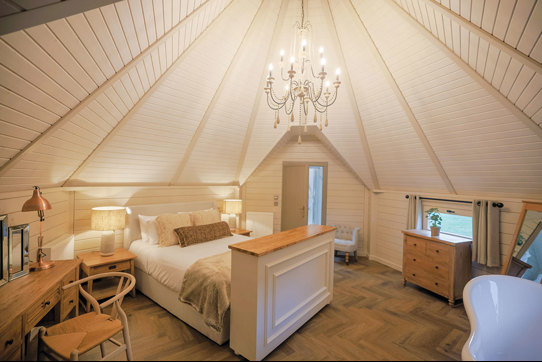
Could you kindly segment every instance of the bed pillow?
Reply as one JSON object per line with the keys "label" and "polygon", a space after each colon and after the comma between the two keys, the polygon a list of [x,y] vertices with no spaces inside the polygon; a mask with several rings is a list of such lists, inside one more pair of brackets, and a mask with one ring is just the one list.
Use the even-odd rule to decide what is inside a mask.
{"label": "bed pillow", "polygon": [[229,226],[226,222],[218,222],[210,224],[194,226],[176,228],[175,231],[178,237],[181,247],[185,247],[196,244],[210,241],[229,236],[232,236]]}
{"label": "bed pillow", "polygon": [[194,226],[204,225],[216,223],[221,222],[221,218],[218,209],[213,208],[210,209],[195,211],[191,213],[192,218],[192,222]]}
{"label": "bed pillow", "polygon": [[152,245],[155,245],[159,243],[159,238],[157,228],[156,220],[157,216],[152,216],[138,215],[140,225],[141,235],[143,241]]}
{"label": "bed pillow", "polygon": [[159,215],[156,219],[157,228],[159,239],[159,243],[160,247],[170,246],[179,244],[179,240],[174,230],[180,227],[192,226],[190,215],[186,213],[180,213],[178,214],[165,214]]}

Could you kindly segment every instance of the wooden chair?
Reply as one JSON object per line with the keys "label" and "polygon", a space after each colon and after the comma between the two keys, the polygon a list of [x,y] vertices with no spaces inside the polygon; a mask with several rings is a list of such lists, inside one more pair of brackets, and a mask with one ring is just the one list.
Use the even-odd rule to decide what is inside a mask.
{"label": "wooden chair", "polygon": [[335,254],[336,256],[338,251],[345,252],[345,261],[346,265],[349,265],[350,257],[350,253],[354,253],[354,258],[357,262],[357,257],[358,241],[360,228],[342,225],[336,225],[331,225],[337,227],[335,238]]}
{"label": "wooden chair", "polygon": [[[80,293],[91,303],[93,311],[68,320],[48,328],[43,327],[40,329],[39,352],[54,360],[67,360],[78,361],[80,355],[100,345],[102,360],[108,360],[125,350],[128,361],[133,360],[127,317],[121,306],[124,296],[134,288],[136,282],[135,277],[127,273],[114,272],[95,275],[80,280],[63,287],[64,290],[78,285]],[[101,304],[87,292],[80,285],[94,279],[119,277],[116,295]],[[119,347],[107,355],[105,353],[105,344],[108,341]],[[111,337],[123,331],[124,343],[119,342]],[[102,314],[103,309],[112,305],[111,315]]]}

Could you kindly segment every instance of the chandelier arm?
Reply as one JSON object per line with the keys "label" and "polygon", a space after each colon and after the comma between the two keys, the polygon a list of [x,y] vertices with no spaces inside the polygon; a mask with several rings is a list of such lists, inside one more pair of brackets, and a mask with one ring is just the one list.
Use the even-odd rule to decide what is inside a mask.
{"label": "chandelier arm", "polygon": [[323,113],[325,112],[327,107],[323,106],[318,103],[314,101],[312,101],[313,106],[318,113]]}
{"label": "chandelier arm", "polygon": [[281,79],[284,81],[288,81],[290,80],[289,77],[284,77],[283,67],[281,67]]}
{"label": "chandelier arm", "polygon": [[285,104],[285,112],[287,115],[291,115],[295,107],[295,101],[291,103],[291,107],[289,111],[288,112],[288,107],[286,102]]}
{"label": "chandelier arm", "polygon": [[270,103],[270,98],[268,95],[267,99],[267,103],[270,108],[275,111],[279,111],[285,106],[283,105],[274,105]]}
{"label": "chandelier arm", "polygon": [[271,85],[269,94],[271,95],[271,100],[272,98],[273,102],[279,105],[285,103],[282,101],[278,101],[279,97],[277,97],[272,86]]}
{"label": "chandelier arm", "polygon": [[331,103],[330,101],[327,106],[329,107],[330,106],[334,104],[337,98],[338,92],[338,88],[337,88],[334,93],[332,97]]}

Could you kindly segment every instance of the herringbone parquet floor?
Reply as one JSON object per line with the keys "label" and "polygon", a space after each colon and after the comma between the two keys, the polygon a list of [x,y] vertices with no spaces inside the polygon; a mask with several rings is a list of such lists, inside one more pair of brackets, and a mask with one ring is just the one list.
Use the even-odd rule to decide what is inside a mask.
{"label": "herringbone parquet floor", "polygon": [[[463,307],[450,308],[445,299],[410,284],[403,288],[401,273],[378,263],[360,257],[358,262],[345,266],[343,260],[337,259],[335,266],[334,298],[332,304],[326,307],[272,353],[265,360],[460,360],[461,349],[468,337],[470,327]],[[240,360],[226,345],[217,345],[139,293],[136,298],[126,297],[123,306],[129,317],[134,356],[137,360]],[[85,359],[99,358],[99,348],[85,356]],[[123,354],[118,359],[125,359]]]}

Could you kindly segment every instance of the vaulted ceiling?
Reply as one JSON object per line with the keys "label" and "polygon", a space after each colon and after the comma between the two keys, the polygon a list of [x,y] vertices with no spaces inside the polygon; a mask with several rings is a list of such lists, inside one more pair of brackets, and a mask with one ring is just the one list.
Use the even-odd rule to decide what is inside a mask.
{"label": "vaulted ceiling", "polygon": [[[33,186],[242,184],[288,132],[286,119],[273,129],[274,114],[268,108],[263,90],[267,64],[278,60],[279,50],[290,48],[294,24],[300,17],[300,0],[127,0],[1,36],[0,45],[0,191],[20,190]],[[320,135],[370,189],[542,197],[542,0],[332,0],[308,0],[308,19],[312,23],[314,44],[324,46],[329,66],[344,69],[338,100],[329,110],[329,127]]]}

